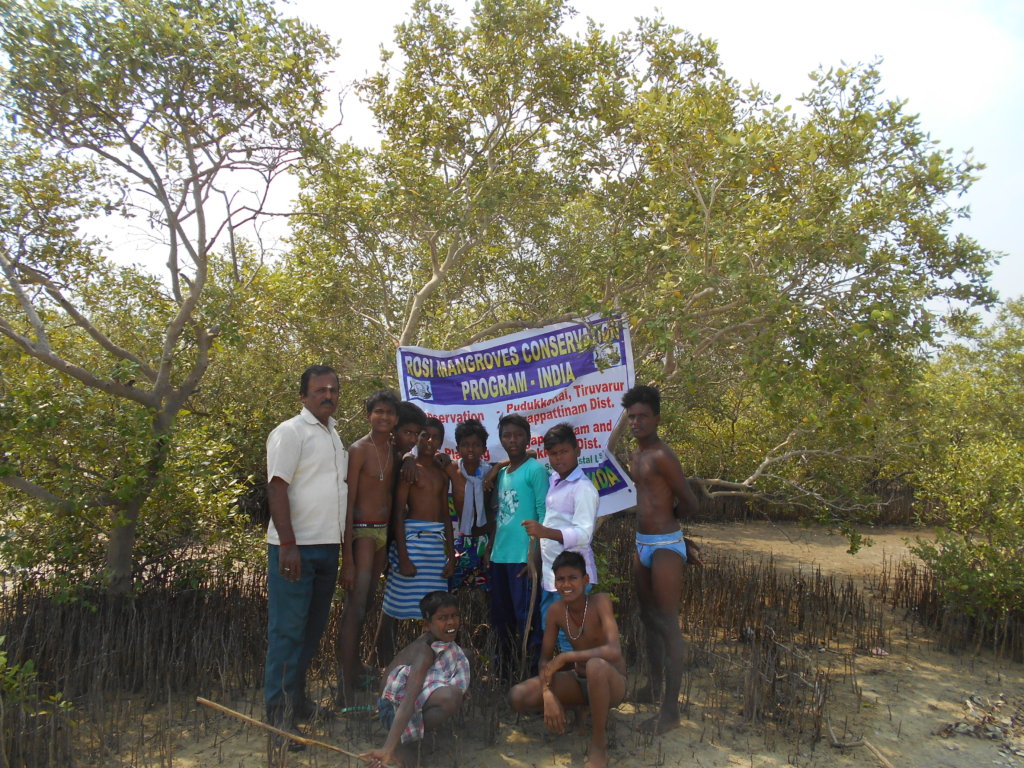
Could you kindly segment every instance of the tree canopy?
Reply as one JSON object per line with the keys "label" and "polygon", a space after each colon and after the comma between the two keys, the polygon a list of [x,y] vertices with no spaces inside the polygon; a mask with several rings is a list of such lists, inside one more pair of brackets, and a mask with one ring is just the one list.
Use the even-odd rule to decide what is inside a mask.
{"label": "tree canopy", "polygon": [[671,402],[672,434],[712,495],[773,496],[838,519],[870,512],[872,494],[863,493],[897,442],[901,395],[920,372],[923,349],[938,342],[944,325],[938,306],[966,308],[995,301],[987,282],[991,253],[952,229],[965,210],[949,205],[970,186],[978,167],[932,140],[902,102],[881,97],[877,65],[817,71],[797,110],[728,76],[712,43],[655,18],[615,37],[594,26],[577,39],[561,31],[569,7],[557,0],[479,3],[464,26],[443,3],[416,2],[380,72],[359,85],[384,137],[377,149],[339,144],[302,164],[304,185],[291,265],[323,284],[322,312],[336,312],[340,344],[358,349],[362,369],[387,371],[397,344],[455,347],[502,331],[600,311],[623,311],[632,323],[639,378],[661,384]]}
{"label": "tree canopy", "polygon": [[[342,437],[355,438],[361,397],[394,381],[394,350],[406,344],[451,348],[508,331],[601,312],[623,312],[631,324],[639,380],[659,384],[665,396],[665,433],[707,495],[768,499],[841,524],[873,516],[909,447],[942,442],[918,424],[921,384],[936,375],[927,353],[942,345],[949,321],[995,301],[987,269],[994,255],[954,229],[978,166],[932,139],[905,103],[882,96],[880,67],[875,63],[816,71],[797,105],[730,78],[713,42],[652,18],[616,35],[592,24],[577,37],[563,31],[571,8],[561,0],[479,0],[465,23],[445,3],[415,0],[377,74],[356,85],[382,132],[378,147],[339,142],[318,123],[324,88],[319,72],[332,51],[321,33],[279,15],[263,0],[104,0],[73,4],[0,0],[0,24],[7,61],[3,75],[4,134],[0,150],[0,358],[3,362],[0,467],[7,549],[48,532],[74,542],[74,557],[89,555],[115,592],[125,593],[149,557],[222,523],[261,464],[265,432],[294,406],[294,378],[310,362],[332,362],[342,373]],[[266,187],[289,166],[297,169],[301,187],[288,252],[269,260],[241,228],[266,212]],[[115,264],[81,222],[107,215],[129,218],[162,250],[164,276]]]}
{"label": "tree canopy", "polygon": [[[0,216],[0,332],[18,351],[4,353],[31,374],[21,377],[5,374],[4,418],[13,428],[5,433],[0,481],[95,529],[86,542],[107,539],[105,573],[111,593],[126,594],[138,569],[133,554],[140,516],[175,464],[178,415],[188,408],[252,277],[241,272],[237,229],[263,212],[267,185],[296,158],[302,145],[315,137],[323,89],[316,66],[331,50],[322,35],[296,21],[280,18],[269,4],[256,0],[227,4],[196,0],[101,0],[83,3],[2,1],[0,27],[7,62],[2,84],[5,135],[0,150],[2,193]],[[81,219],[104,213],[132,218],[163,251],[167,269],[163,279],[109,262],[102,243],[82,235]],[[53,429],[64,435],[61,447],[50,445]],[[214,269],[220,259],[234,269]]]}

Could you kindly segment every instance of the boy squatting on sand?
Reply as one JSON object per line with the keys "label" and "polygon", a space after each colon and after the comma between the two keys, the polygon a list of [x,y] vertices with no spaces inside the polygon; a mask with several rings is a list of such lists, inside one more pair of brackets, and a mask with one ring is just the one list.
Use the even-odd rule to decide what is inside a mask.
{"label": "boy squatting on sand", "polygon": [[369,603],[386,561],[386,545],[392,510],[398,456],[411,449],[423,427],[425,416],[421,409],[409,403],[400,402],[397,395],[388,389],[371,394],[365,402],[371,432],[351,445],[348,466],[348,512],[342,552],[341,585],[347,589],[336,648],[339,671],[339,703],[350,704],[356,687],[372,676],[360,663],[358,644]]}
{"label": "boy squatting on sand", "polygon": [[639,385],[626,392],[622,400],[630,429],[638,444],[631,457],[632,474],[637,490],[637,552],[634,564],[635,584],[645,636],[650,672],[648,684],[637,693],[637,701],[656,701],[659,690],[663,688],[660,713],[642,726],[642,730],[659,734],[679,726],[679,697],[685,648],[679,621],[679,608],[687,554],[680,522],[681,517],[693,514],[697,508],[697,500],[689,485],[676,455],[658,436],[660,420],[660,392],[654,387]]}
{"label": "boy squatting on sand", "polygon": [[413,743],[434,732],[447,720],[458,712],[469,686],[470,668],[465,654],[455,641],[460,624],[457,599],[448,592],[436,591],[425,595],[419,603],[423,621],[423,634],[400,651],[385,672],[385,681],[377,704],[381,722],[389,730],[384,746],[359,756],[374,768],[388,764],[415,765],[417,756]]}
{"label": "boy squatting on sand", "polygon": [[[554,560],[553,569],[556,587],[562,598],[548,608],[546,626],[542,643],[539,675],[513,687],[509,695],[510,704],[518,712],[543,712],[546,726],[555,733],[564,733],[566,725],[565,708],[572,708],[578,714],[585,707],[589,707],[592,721],[591,741],[588,750],[587,768],[603,768],[608,767],[606,729],[610,709],[622,701],[626,688],[626,668],[621,651],[618,628],[613,613],[611,599],[604,593],[588,595],[585,590],[588,583],[583,557],[578,552],[564,551]],[[565,632],[574,650],[555,654],[557,637],[560,630]]]}

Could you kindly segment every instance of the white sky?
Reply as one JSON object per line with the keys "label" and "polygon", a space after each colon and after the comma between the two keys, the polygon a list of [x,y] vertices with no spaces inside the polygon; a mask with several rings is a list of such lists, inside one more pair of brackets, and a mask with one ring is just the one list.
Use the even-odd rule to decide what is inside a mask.
{"label": "white sky", "polygon": [[[755,81],[790,104],[810,85],[807,74],[821,66],[860,63],[883,57],[882,85],[887,95],[909,100],[908,109],[920,114],[922,127],[943,144],[959,152],[973,148],[975,158],[988,166],[968,196],[973,218],[961,227],[984,246],[1005,254],[991,281],[1005,299],[1024,295],[1024,230],[1016,219],[1024,214],[1024,159],[1020,129],[1024,112],[1024,2],[1017,0],[866,0],[853,4],[822,0],[735,0],[715,3],[678,0],[576,0],[578,15],[568,30],[583,29],[583,17],[593,17],[611,34],[633,28],[635,16],[655,16],[659,8],[668,22],[717,41],[726,72],[743,82]],[[405,18],[412,0],[375,0],[366,3],[334,2],[327,0],[281,0],[282,12],[304,18],[340,42],[341,55],[330,76],[331,87],[339,89],[379,68],[378,46],[393,48],[393,27]],[[369,115],[351,92],[343,101],[343,135],[368,146],[376,141]],[[448,0],[461,19],[467,19],[473,3],[469,0]]]}

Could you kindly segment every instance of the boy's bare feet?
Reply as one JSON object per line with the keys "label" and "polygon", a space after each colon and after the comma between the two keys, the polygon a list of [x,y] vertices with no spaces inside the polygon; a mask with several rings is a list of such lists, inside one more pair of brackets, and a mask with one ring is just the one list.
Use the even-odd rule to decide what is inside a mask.
{"label": "boy's bare feet", "polygon": [[609,765],[606,747],[591,744],[588,750],[587,758],[584,764],[585,768],[608,768]]}

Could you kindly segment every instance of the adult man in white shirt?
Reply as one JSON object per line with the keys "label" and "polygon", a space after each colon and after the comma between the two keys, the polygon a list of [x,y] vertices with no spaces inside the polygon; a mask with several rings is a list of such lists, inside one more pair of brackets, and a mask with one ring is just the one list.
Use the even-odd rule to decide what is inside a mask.
{"label": "adult man in white shirt", "polygon": [[329,614],[337,577],[340,547],[347,508],[347,453],[337,433],[332,415],[338,404],[339,384],[336,372],[327,366],[310,366],[300,377],[301,413],[275,427],[267,441],[267,495],[271,518],[268,528],[268,645],[265,672],[265,701],[268,721],[278,727],[293,728],[295,720],[309,715],[312,708],[305,691],[308,666],[318,650]]}

